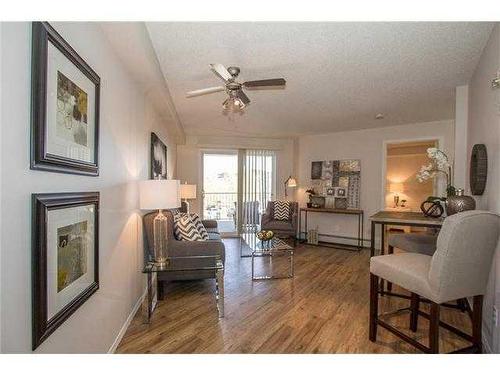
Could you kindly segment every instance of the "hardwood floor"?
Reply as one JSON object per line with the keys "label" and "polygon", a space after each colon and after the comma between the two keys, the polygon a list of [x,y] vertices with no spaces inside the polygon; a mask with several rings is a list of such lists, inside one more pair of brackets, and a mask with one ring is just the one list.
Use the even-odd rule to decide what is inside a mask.
{"label": "hardwood floor", "polygon": [[[371,343],[368,339],[369,275],[369,250],[358,253],[320,247],[298,246],[295,255],[295,278],[288,279],[251,282],[251,258],[239,258],[238,239],[226,239],[225,303],[225,317],[219,320],[214,296],[215,280],[209,280],[171,283],[166,289],[166,299],[160,302],[153,315],[151,325],[143,324],[140,310],[135,317],[117,349],[117,353],[413,353],[418,351],[389,333],[379,326],[378,343]],[[408,329],[409,314],[400,314],[387,319],[391,324],[404,329],[412,337],[422,340],[427,345],[428,321],[419,318],[419,330],[414,334]],[[442,319],[470,333],[470,321],[467,315],[455,310],[442,308]],[[440,333],[440,351],[446,352],[469,345],[465,341],[441,328]],[[381,297],[380,312],[389,311],[408,305],[409,302],[392,297]],[[286,259],[272,261],[276,272],[285,267]]]}

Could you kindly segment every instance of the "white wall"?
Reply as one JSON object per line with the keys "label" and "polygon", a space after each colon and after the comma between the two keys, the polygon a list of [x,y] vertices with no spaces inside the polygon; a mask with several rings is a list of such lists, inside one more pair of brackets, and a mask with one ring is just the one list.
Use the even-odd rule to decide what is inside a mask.
{"label": "white wall", "polygon": [[294,140],[290,139],[275,139],[255,138],[233,137],[187,136],[185,145],[178,145],[177,152],[177,165],[178,177],[182,182],[187,181],[188,183],[197,184],[197,193],[198,199],[190,201],[190,208],[193,212],[200,213],[202,202],[201,196],[202,182],[202,168],[201,155],[203,150],[246,149],[267,149],[276,151],[277,175],[277,193],[278,197],[283,197],[284,193],[284,182],[289,175],[296,175],[296,153]]}
{"label": "white wall", "polygon": [[137,207],[137,192],[136,181],[149,178],[149,153],[150,131],[155,131],[169,146],[169,173],[174,174],[176,147],[172,143],[164,122],[157,116],[138,85],[133,81],[109,46],[98,23],[58,23],[52,24],[101,77],[100,125],[100,177],[87,177],[29,170],[31,27],[30,23],[2,23],[1,90],[3,94],[1,100],[1,224],[1,343],[3,352],[29,352],[31,348],[31,298],[30,193],[38,192],[99,191],[101,195],[99,263],[100,261],[100,289],[39,347],[38,352],[107,352],[129,314],[143,292],[142,265],[142,233]]}
{"label": "white wall", "polygon": [[[453,120],[412,124],[391,127],[305,136],[299,138],[299,161],[298,168],[299,188],[297,192],[297,198],[303,207],[308,200],[305,190],[310,186],[311,161],[351,159],[361,159],[361,207],[365,215],[364,238],[369,240],[369,232],[368,217],[383,208],[383,185],[384,181],[383,170],[384,159],[383,154],[385,141],[398,141],[420,139],[443,139],[442,147],[448,155],[453,155]],[[356,235],[356,218],[347,216],[332,216],[328,214],[315,214],[309,216],[308,228],[313,228],[317,225],[320,233],[350,236]],[[367,247],[369,242],[364,242]],[[322,240],[328,241],[326,237]]]}
{"label": "white wall", "polygon": [[[477,143],[483,143],[487,146],[488,158],[488,177],[486,189],[482,196],[475,196],[478,209],[486,209],[500,214],[500,89],[491,89],[491,82],[500,69],[500,28],[498,24],[493,31],[480,59],[472,78],[469,83],[469,95],[467,149],[460,152],[467,155],[465,170],[469,171],[468,163],[473,145]],[[500,311],[500,244],[496,254],[496,260],[493,264],[488,287],[488,292],[485,297],[483,321],[484,338],[490,349],[496,353],[500,353],[500,328],[492,325],[492,310],[494,303]],[[469,177],[466,173],[466,186],[470,194]]]}

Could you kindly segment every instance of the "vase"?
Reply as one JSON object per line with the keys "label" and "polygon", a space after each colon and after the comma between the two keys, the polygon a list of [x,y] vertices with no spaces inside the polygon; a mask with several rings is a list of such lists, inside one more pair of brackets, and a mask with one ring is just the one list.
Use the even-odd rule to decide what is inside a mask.
{"label": "vase", "polygon": [[474,198],[470,196],[464,195],[464,189],[457,189],[456,194],[448,197],[446,201],[446,212],[448,216],[450,216],[459,212],[470,210],[474,210],[476,205]]}

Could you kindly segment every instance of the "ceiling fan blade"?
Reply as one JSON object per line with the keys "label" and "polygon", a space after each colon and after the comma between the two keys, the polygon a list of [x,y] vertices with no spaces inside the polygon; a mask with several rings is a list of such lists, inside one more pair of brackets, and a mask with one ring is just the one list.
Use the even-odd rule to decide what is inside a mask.
{"label": "ceiling fan blade", "polygon": [[243,83],[243,86],[248,87],[254,87],[275,86],[283,86],[287,85],[285,79],[281,78],[278,78],[274,79],[266,79],[262,80],[248,81]]}
{"label": "ceiling fan blade", "polygon": [[198,96],[212,93],[217,92],[224,91],[226,87],[222,86],[217,86],[219,87],[214,87],[196,90],[187,92],[186,95],[189,99],[189,97],[194,97]]}
{"label": "ceiling fan blade", "polygon": [[229,80],[233,78],[226,68],[221,64],[215,63],[217,64],[210,64],[211,70],[219,77],[223,80],[227,82]]}
{"label": "ceiling fan blade", "polygon": [[249,104],[250,103],[250,99],[248,97],[242,90],[238,90],[237,93],[237,95],[245,105]]}

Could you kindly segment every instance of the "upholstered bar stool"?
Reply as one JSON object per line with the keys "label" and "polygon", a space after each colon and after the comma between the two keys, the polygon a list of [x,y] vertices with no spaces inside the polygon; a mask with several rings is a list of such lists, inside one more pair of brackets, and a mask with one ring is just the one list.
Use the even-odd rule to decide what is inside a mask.
{"label": "upholstered bar stool", "polygon": [[[388,237],[388,254],[394,254],[394,248],[400,249],[406,252],[422,254],[432,256],[436,250],[437,242],[437,234],[432,233],[404,233],[400,234],[393,234]],[[388,282],[387,285],[387,290],[392,292],[392,283]]]}
{"label": "upholstered bar stool", "polygon": [[[482,303],[493,257],[497,244],[500,231],[500,220],[498,215],[489,212],[476,210],[463,212],[447,217],[438,236],[436,253],[432,256],[415,253],[403,253],[371,257],[370,266],[370,317],[369,340],[376,341],[377,327],[381,326],[405,341],[426,353],[439,353],[439,326],[444,328],[471,342],[470,346],[456,352],[482,352],[481,336],[482,314]],[[379,278],[393,283],[411,292],[410,319],[410,328],[413,332],[417,330],[419,316],[429,319],[429,347],[424,345],[384,321],[378,313],[378,290]],[[439,320],[440,305],[447,302],[473,296],[472,327],[472,336]],[[430,301],[430,315],[418,309],[421,296]]]}

